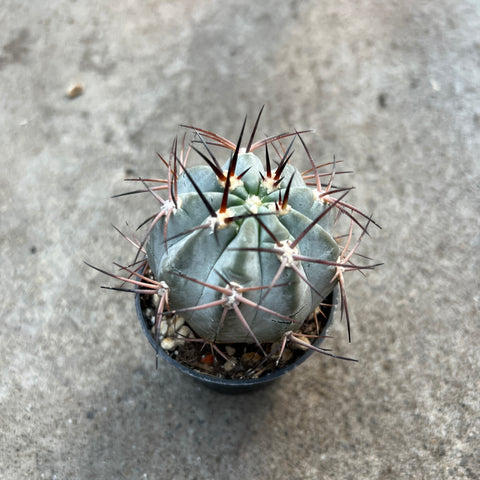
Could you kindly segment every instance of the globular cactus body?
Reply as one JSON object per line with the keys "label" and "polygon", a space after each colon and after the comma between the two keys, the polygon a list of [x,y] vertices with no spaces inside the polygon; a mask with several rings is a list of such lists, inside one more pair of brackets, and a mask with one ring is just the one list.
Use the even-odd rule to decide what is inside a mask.
{"label": "globular cactus body", "polygon": [[[255,342],[273,342],[279,340],[286,331],[296,331],[334,287],[335,264],[340,254],[340,249],[331,232],[335,213],[327,203],[317,197],[315,189],[307,187],[300,172],[294,166],[286,165],[280,181],[274,186],[259,158],[253,153],[238,154],[235,172],[246,172],[241,178],[233,171],[224,214],[233,220],[223,224],[219,215],[213,218],[204,201],[216,212],[220,212],[225,187],[209,166],[203,165],[189,168],[188,175],[182,171],[178,178],[177,207],[173,207],[170,217],[162,216],[152,229],[146,246],[148,262],[156,278],[165,282],[169,287],[169,302],[173,310],[185,310],[182,314],[192,329],[201,337],[218,343]],[[208,308],[190,309],[196,306],[208,305],[219,300],[225,295],[211,286],[234,287],[230,301],[235,302],[235,289],[248,289],[242,296],[252,302],[237,305],[241,313],[242,322],[234,306],[227,303]],[[293,258],[292,253],[310,258],[323,260],[328,263],[303,262]],[[320,218],[308,231],[293,249],[289,246],[319,217]],[[226,173],[231,169],[230,160],[223,168]],[[198,189],[203,193],[204,199],[199,196]],[[288,202],[282,203],[288,194]],[[261,286],[270,288],[254,289]]]}
{"label": "globular cactus body", "polygon": [[[271,355],[274,350],[263,346],[280,341],[282,353],[287,341],[335,357],[332,353],[310,344],[299,330],[304,323],[338,284],[340,290],[341,316],[346,318],[349,340],[350,328],[344,277],[344,272],[373,268],[377,265],[358,266],[353,259],[362,237],[374,220],[343,200],[349,189],[334,187],[333,180],[336,173],[335,161],[322,165],[315,164],[299,132],[282,134],[252,143],[261,116],[261,110],[246,148],[240,148],[245,122],[236,145],[215,133],[193,127],[195,138],[184,156],[184,145],[178,155],[175,139],[169,162],[160,157],[167,167],[168,179],[130,179],[142,182],[146,189],[128,193],[151,193],[161,205],[160,210],[143,224],[149,224],[144,241],[129,240],[137,246],[137,255],[130,267],[122,267],[123,276],[96,269],[124,282],[123,286],[115,289],[146,295],[158,295],[160,299],[154,320],[156,339],[160,340],[162,322],[176,316],[182,316],[197,337],[189,340],[210,343],[212,350],[227,358],[215,344],[228,343],[256,343],[263,355]],[[302,174],[290,162],[292,145],[296,138],[300,141],[312,167]],[[339,217],[346,218],[350,224],[341,248],[333,232]],[[223,166],[217,161],[208,144],[233,151]],[[205,160],[205,164],[187,167],[187,159],[192,148]],[[270,161],[268,146],[273,144],[279,158],[274,169]],[[265,162],[252,152],[265,146]],[[293,138],[288,148],[284,149],[280,139]],[[332,165],[331,172],[320,173],[320,168]],[[158,195],[157,191],[168,191],[168,199]],[[197,143],[202,143],[206,154],[195,148]],[[360,235],[354,240],[354,227],[360,228]],[[154,278],[144,271],[147,262]],[[145,254],[147,259],[137,263],[139,256]],[[317,322],[316,336],[322,334]],[[328,180],[325,185],[320,178],[325,176]]]}

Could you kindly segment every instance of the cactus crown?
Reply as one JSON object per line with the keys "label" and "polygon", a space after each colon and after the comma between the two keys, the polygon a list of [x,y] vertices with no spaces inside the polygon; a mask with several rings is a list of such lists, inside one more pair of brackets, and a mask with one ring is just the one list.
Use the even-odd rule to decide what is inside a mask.
{"label": "cactus crown", "polygon": [[[111,275],[136,286],[135,292],[157,294],[160,298],[155,319],[157,334],[165,317],[173,314],[181,316],[197,336],[213,345],[224,343],[255,343],[264,354],[263,344],[281,341],[301,342],[295,334],[338,283],[341,294],[341,316],[346,318],[349,340],[350,326],[344,277],[346,271],[372,268],[376,265],[359,266],[352,260],[361,239],[374,220],[344,201],[349,189],[335,187],[333,182],[336,172],[336,162],[316,166],[301,135],[306,132],[285,133],[254,142],[262,107],[246,146],[242,147],[246,118],[236,144],[212,132],[189,126],[184,126],[194,132],[194,141],[186,148],[175,139],[168,162],[158,155],[168,169],[167,179],[131,179],[142,183],[143,189],[128,193],[149,192],[159,204],[160,210],[148,219],[147,232],[143,241],[133,241],[138,249],[133,267],[122,267],[126,276]],[[311,165],[310,169],[302,173],[290,163],[295,141],[299,142]],[[347,217],[350,225],[342,246],[333,231],[339,216]],[[231,153],[222,165],[214,154],[213,147],[222,147]],[[193,149],[203,160],[205,164],[187,167],[187,160]],[[142,273],[147,261],[153,275],[152,279]],[[268,149],[273,146],[278,160],[273,162]],[[264,151],[264,162],[256,155],[256,150]],[[311,345],[314,350],[333,356],[324,350]],[[322,167],[331,167],[330,173],[321,173]],[[288,139],[289,145],[284,149],[282,139]],[[353,241],[355,228],[360,231]]]}

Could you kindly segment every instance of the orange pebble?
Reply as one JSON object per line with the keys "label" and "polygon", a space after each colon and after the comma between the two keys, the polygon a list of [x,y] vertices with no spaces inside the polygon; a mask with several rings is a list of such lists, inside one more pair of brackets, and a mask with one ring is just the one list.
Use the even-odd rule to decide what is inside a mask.
{"label": "orange pebble", "polygon": [[205,354],[207,355],[202,355],[201,360],[201,362],[205,364],[212,365],[214,362],[214,358],[212,354]]}

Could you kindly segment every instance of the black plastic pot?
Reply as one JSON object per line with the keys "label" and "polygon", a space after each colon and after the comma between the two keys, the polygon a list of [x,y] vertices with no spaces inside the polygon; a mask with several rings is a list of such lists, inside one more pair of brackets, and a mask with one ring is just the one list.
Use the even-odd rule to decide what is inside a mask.
{"label": "black plastic pot", "polygon": [[[205,374],[189,368],[172,358],[158,345],[150,328],[144,316],[141,303],[140,294],[136,294],[135,300],[137,315],[144,333],[158,356],[166,361],[182,372],[195,380],[212,389],[222,393],[243,393],[258,389],[271,383],[297,367],[310,357],[315,351],[308,350],[294,362],[280,369],[278,369],[259,378],[242,380],[234,379],[225,379]],[[336,308],[338,299],[338,287],[336,287],[332,293],[326,298],[324,303],[333,306],[324,308],[326,317],[322,323],[321,335],[325,335],[328,328],[332,323]],[[318,338],[314,344],[318,346],[322,343],[323,338]]]}

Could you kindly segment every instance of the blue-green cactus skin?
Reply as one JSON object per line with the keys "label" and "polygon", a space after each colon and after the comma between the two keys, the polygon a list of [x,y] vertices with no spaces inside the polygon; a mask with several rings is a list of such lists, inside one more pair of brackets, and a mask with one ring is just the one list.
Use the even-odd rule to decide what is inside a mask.
{"label": "blue-green cactus skin", "polygon": [[[282,174],[283,180],[271,190],[262,179],[267,176],[262,162],[254,153],[242,153],[238,155],[235,173],[246,172],[238,183],[232,183],[227,202],[228,211],[242,218],[216,226],[204,201],[197,192],[198,187],[214,210],[218,212],[222,202],[224,187],[212,169],[206,165],[189,167],[188,171],[197,189],[184,172],[178,175],[177,188],[177,206],[168,217],[163,215],[152,229],[146,248],[149,265],[156,279],[169,285],[169,308],[180,313],[196,334],[207,340],[219,343],[260,342],[274,342],[280,340],[285,332],[297,330],[336,285],[336,263],[341,251],[332,234],[335,212],[331,209],[303,236],[296,246],[296,254],[313,259],[319,259],[328,263],[293,260],[295,268],[287,264],[273,286],[272,282],[281,265],[281,257],[270,250],[279,248],[281,242],[294,242],[329,206],[316,196],[316,190],[306,185],[300,172],[288,163]],[[220,300],[224,294],[205,284],[227,287],[233,285],[248,287],[272,287],[245,291],[242,295],[256,304],[278,313],[278,317],[265,310],[239,302],[238,306],[251,331],[240,321],[236,312],[232,308],[224,315],[225,304],[193,309]],[[287,208],[279,208],[279,198],[284,198],[286,189],[293,174]],[[228,170],[228,161],[223,170]]]}

